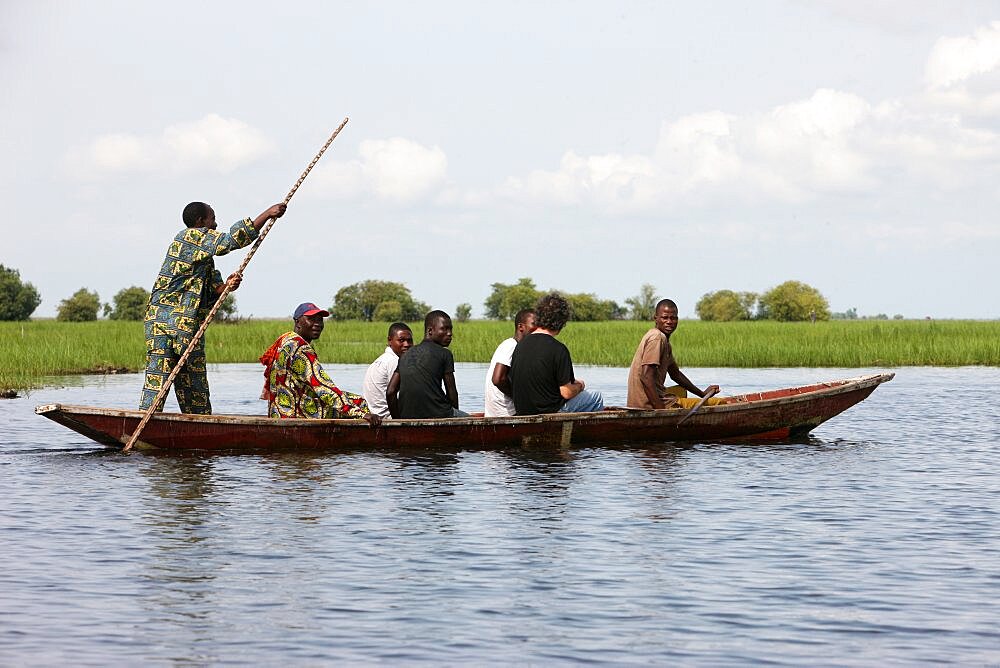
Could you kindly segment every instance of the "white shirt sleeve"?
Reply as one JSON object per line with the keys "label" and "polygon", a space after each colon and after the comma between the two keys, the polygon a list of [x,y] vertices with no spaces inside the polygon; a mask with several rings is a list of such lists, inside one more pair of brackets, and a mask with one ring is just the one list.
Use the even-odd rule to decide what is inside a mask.
{"label": "white shirt sleeve", "polygon": [[371,412],[385,418],[391,417],[385,397],[386,388],[390,379],[398,364],[398,358],[391,348],[387,347],[385,352],[368,367],[363,380],[362,392]]}

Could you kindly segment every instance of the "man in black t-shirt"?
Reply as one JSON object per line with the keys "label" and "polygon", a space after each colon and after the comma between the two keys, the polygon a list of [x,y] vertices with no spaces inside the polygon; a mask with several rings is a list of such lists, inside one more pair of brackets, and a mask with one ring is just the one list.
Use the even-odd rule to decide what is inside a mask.
{"label": "man in black t-shirt", "polygon": [[453,355],[448,349],[453,337],[452,322],[447,313],[436,310],[427,314],[424,321],[425,337],[419,345],[413,347],[400,359],[396,370],[390,378],[386,391],[386,399],[392,418],[435,418],[468,416],[458,409],[459,402],[455,380]]}
{"label": "man in black t-shirt", "polygon": [[569,319],[570,311],[568,302],[557,293],[551,293],[540,298],[536,307],[536,322],[538,327],[518,343],[513,353],[509,374],[517,416],[559,412],[591,412],[603,410],[603,398],[600,392],[586,390],[584,381],[575,378],[569,350],[556,338]]}

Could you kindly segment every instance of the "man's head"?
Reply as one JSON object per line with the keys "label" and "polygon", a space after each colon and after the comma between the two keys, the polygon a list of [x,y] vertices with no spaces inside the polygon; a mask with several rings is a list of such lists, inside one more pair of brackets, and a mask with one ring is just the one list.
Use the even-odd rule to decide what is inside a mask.
{"label": "man's head", "polygon": [[217,226],[215,217],[215,213],[212,207],[203,202],[190,202],[184,209],[182,213],[182,219],[185,225],[189,228],[201,227],[215,230]]}
{"label": "man's head", "polygon": [[553,292],[542,296],[538,301],[535,308],[537,327],[555,332],[562,330],[571,317],[571,309],[567,300],[557,293]]}
{"label": "man's head", "polygon": [[396,322],[389,326],[387,338],[387,344],[399,358],[412,347],[413,343],[412,333],[410,327],[404,323]]}
{"label": "man's head", "polygon": [[537,327],[536,316],[535,309],[527,308],[517,312],[514,319],[515,329],[514,339],[520,341],[526,335],[532,333]]}
{"label": "man's head", "polygon": [[324,327],[324,318],[329,316],[329,312],[318,307],[313,303],[302,303],[295,310],[293,314],[294,327],[294,331],[300,336],[308,342],[318,339],[322,332]]}
{"label": "man's head", "polygon": [[676,329],[679,321],[676,303],[669,299],[662,299],[657,304],[654,313],[654,327],[669,337]]}
{"label": "man's head", "polygon": [[425,333],[425,338],[445,347],[449,346],[453,337],[451,317],[445,312],[438,310],[434,310],[427,314],[424,321]]}

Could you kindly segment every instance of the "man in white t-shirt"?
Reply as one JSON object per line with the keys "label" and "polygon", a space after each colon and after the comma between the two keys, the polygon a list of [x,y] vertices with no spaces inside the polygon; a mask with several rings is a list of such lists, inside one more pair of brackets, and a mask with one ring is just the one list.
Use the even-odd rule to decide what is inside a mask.
{"label": "man in white t-shirt", "polygon": [[537,328],[535,311],[531,309],[522,309],[514,316],[515,332],[514,336],[503,341],[498,347],[492,357],[485,381],[485,416],[489,417],[510,416],[515,414],[515,410],[510,382],[508,376],[510,370],[512,353],[518,342]]}
{"label": "man in white t-shirt", "polygon": [[370,365],[365,374],[363,382],[363,394],[371,412],[385,418],[389,418],[390,414],[386,399],[386,389],[390,379],[397,367],[399,358],[409,350],[413,344],[412,332],[407,324],[396,322],[390,325],[387,337],[387,346],[383,354]]}

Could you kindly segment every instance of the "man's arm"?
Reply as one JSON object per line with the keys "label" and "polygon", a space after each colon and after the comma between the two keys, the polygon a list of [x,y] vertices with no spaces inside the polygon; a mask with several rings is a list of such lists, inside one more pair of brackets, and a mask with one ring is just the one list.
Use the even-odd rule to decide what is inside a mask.
{"label": "man's arm", "polygon": [[400,376],[398,371],[394,371],[387,386],[386,393],[386,400],[391,417],[395,418],[399,418],[398,399],[398,394],[400,383]]}
{"label": "man's arm", "polygon": [[643,390],[651,406],[655,409],[659,409],[666,408],[665,402],[662,400],[661,395],[657,388],[656,373],[659,365],[649,364],[644,364],[641,371],[640,380]]}
{"label": "man's arm", "polygon": [[575,397],[586,388],[583,380],[577,379],[568,384],[560,386],[560,394],[564,400],[569,400]]}
{"label": "man's arm", "polygon": [[[334,382],[319,362],[314,351],[310,348],[301,347],[297,352],[305,357],[308,363],[304,365],[306,370],[301,376],[300,380],[305,386],[312,387],[318,401],[330,407],[335,413],[346,417],[368,419],[369,412],[346,398],[343,392]],[[315,374],[308,370],[315,369]]]}
{"label": "man's arm", "polygon": [[197,235],[192,237],[186,236],[187,241],[197,247],[193,255],[194,262],[200,259],[199,255],[203,254],[219,256],[225,255],[233,250],[247,246],[256,238],[260,230],[269,219],[281,217],[285,212],[286,208],[285,204],[276,204],[261,213],[251,223],[248,218],[233,224],[228,233],[213,229],[194,228],[187,230],[187,235]]}
{"label": "man's arm", "polygon": [[214,290],[216,295],[221,295],[227,283],[231,285],[230,292],[235,291],[241,284],[242,276],[236,273],[234,273],[229,276],[225,282],[215,285]]}
{"label": "man's arm", "polygon": [[459,405],[458,391],[456,386],[455,377],[453,372],[446,372],[443,378],[446,395],[453,408],[458,409]]}
{"label": "man's arm", "polygon": [[720,390],[719,385],[710,385],[703,391],[693,384],[680,370],[675,362],[668,367],[668,374],[673,381],[688,391],[699,397],[704,397],[708,392],[714,388],[716,393]]}
{"label": "man's arm", "polygon": [[283,216],[286,211],[286,206],[283,202],[272,206],[257,216],[252,223],[253,227],[259,232],[266,222],[271,218],[279,218]]}
{"label": "man's arm", "polygon": [[386,402],[385,395],[388,383],[395,368],[380,363],[380,357],[368,367],[363,380],[362,393],[372,412],[383,416],[387,414],[388,408]]}
{"label": "man's arm", "polygon": [[494,386],[498,388],[502,393],[508,397],[512,397],[512,388],[509,376],[510,367],[501,363],[497,363],[494,368],[493,374],[491,379]]}

